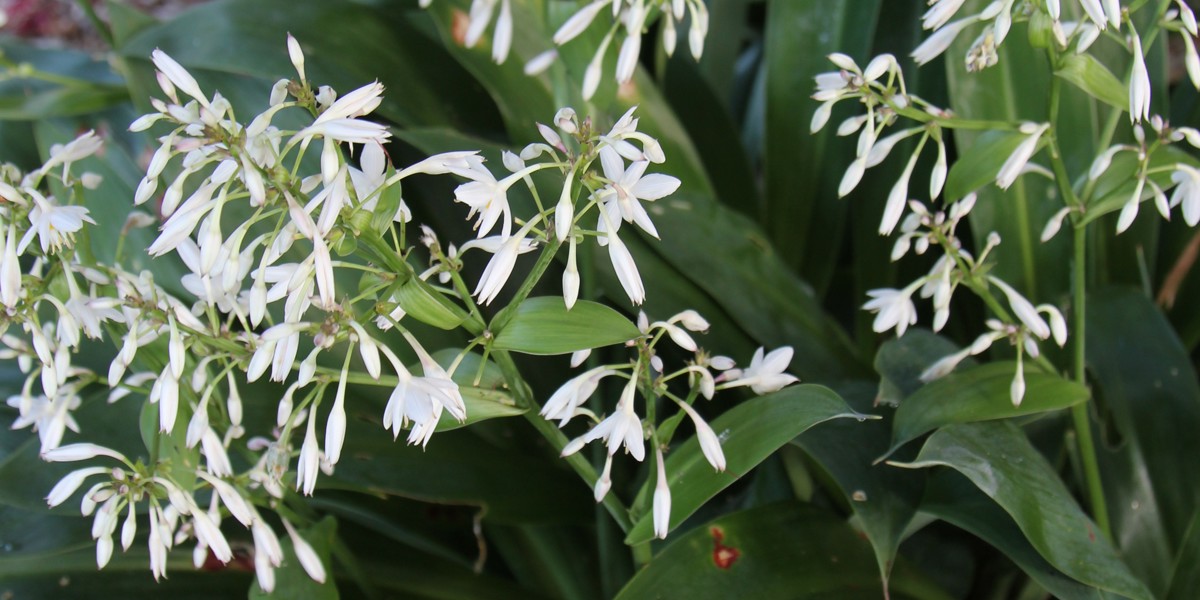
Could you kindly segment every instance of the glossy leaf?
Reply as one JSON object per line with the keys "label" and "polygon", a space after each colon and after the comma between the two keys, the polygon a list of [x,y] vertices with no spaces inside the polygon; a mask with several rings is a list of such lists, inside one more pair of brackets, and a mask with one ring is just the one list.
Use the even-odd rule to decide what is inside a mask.
{"label": "glossy leaf", "polygon": [[806,100],[813,91],[815,75],[836,69],[825,57],[832,52],[845,53],[860,61],[867,60],[881,2],[877,0],[858,0],[854,2],[804,2],[792,0],[773,0],[767,4],[765,51],[765,99],[764,160],[766,208],[762,222],[785,264],[797,269],[821,291],[827,284],[836,263],[828,257],[828,247],[838,247],[848,206],[834,194],[840,175],[853,157],[853,141],[835,136],[833,130],[844,112],[838,111],[832,124],[814,136],[808,134],[815,103]]}
{"label": "glossy leaf", "polygon": [[1185,532],[1182,544],[1173,565],[1173,571],[1168,592],[1166,596],[1167,600],[1186,600],[1200,596],[1200,520],[1198,512]]}
{"label": "glossy leaf", "polygon": [[921,512],[946,521],[978,537],[1004,554],[1043,588],[1061,600],[1094,600],[1098,598],[1120,598],[1118,595],[1084,585],[1068,577],[1045,560],[1029,542],[1011,517],[989,497],[973,485],[971,481],[954,472],[945,471],[931,474],[926,496],[920,506]]}
{"label": "glossy leaf", "polygon": [[1128,90],[1107,67],[1090,54],[1067,53],[1064,57],[1062,66],[1055,71],[1055,75],[1073,84],[1094,98],[1120,110],[1128,110]]}
{"label": "glossy leaf", "polygon": [[[880,377],[880,381],[877,402],[892,405],[899,405],[904,399],[924,386],[926,382],[920,381],[920,375],[936,361],[961,349],[945,338],[925,329],[909,329],[904,336],[886,341],[880,347],[876,355],[874,365]],[[965,367],[974,363],[973,359],[969,358],[959,365]]]}
{"label": "glossy leaf", "polygon": [[[617,596],[618,600],[664,597],[693,598],[753,598],[761,600],[819,598],[876,599],[883,595],[869,545],[835,515],[808,505],[784,502],[728,515],[695,529],[674,540],[631,580]],[[892,582],[891,598],[949,598],[946,594],[913,572],[901,566]]]}
{"label": "glossy leaf", "polygon": [[568,311],[561,296],[529,298],[520,305],[497,333],[492,348],[541,355],[563,354],[626,342],[640,335],[636,325],[616,311],[601,304],[581,299]]}
{"label": "glossy leaf", "polygon": [[1184,544],[1184,535],[1200,503],[1200,479],[1180,475],[1193,472],[1193,457],[1200,455],[1200,441],[1194,433],[1200,429],[1200,387],[1191,360],[1159,310],[1144,295],[1132,290],[1109,289],[1089,294],[1088,314],[1089,332],[1087,356],[1096,384],[1098,398],[1110,415],[1112,434],[1120,437],[1121,444],[1111,451],[1100,452],[1114,533],[1133,563],[1147,562],[1138,569],[1158,592],[1165,591],[1170,575],[1168,563]]}
{"label": "glossy leaf", "polygon": [[423,323],[445,330],[454,330],[469,317],[465,310],[429,284],[417,277],[409,277],[406,281],[394,288],[393,296],[407,315]]}
{"label": "glossy leaf", "polygon": [[875,386],[868,382],[838,386],[838,391],[852,408],[861,412],[880,413],[882,418],[865,421],[837,420],[809,430],[792,441],[807,453],[835,484],[845,506],[852,511],[862,532],[871,543],[881,578],[889,582],[899,547],[913,521],[924,487],[926,473],[894,468],[874,461],[885,450],[894,412],[888,407],[875,406]]}
{"label": "glossy leaf", "polygon": [[950,424],[1004,419],[1063,409],[1088,400],[1088,389],[1057,375],[1035,371],[1027,366],[1024,376],[1026,385],[1025,395],[1019,407],[1011,402],[1010,387],[1015,372],[1016,362],[1001,361],[959,370],[926,384],[902,402],[896,412],[889,454],[908,442],[928,432]]}
{"label": "glossy leaf", "polygon": [[955,201],[974,191],[993,184],[1003,164],[1020,143],[1027,135],[1010,131],[993,131],[981,135],[968,147],[962,151],[958,159],[949,170],[945,186],[945,196],[947,201]]}
{"label": "glossy leaf", "polygon": [[1144,584],[1134,576],[1118,556],[1115,549],[1079,507],[1055,472],[1015,425],[1007,421],[957,424],[944,427],[931,435],[914,462],[896,465],[914,468],[947,466],[963,474],[1005,510],[1015,521],[1030,543],[1046,561],[1071,577],[1085,584],[1140,600],[1154,597]]}
{"label": "glossy leaf", "polygon": [[[396,441],[378,424],[378,415],[367,415],[371,420],[350,418],[342,459],[333,475],[318,479],[318,488],[342,489],[386,495],[395,495],[427,502],[477,506],[486,510],[487,519],[505,523],[573,521],[593,513],[589,490],[558,461],[549,461],[517,448],[499,446],[475,434],[476,427],[435,434],[426,447],[406,445],[403,440]],[[517,436],[511,430],[502,436]]]}
{"label": "glossy leaf", "polygon": [[[726,471],[717,473],[704,457],[697,439],[692,437],[668,454],[665,463],[672,500],[670,527],[674,529],[716,494],[736,481],[782,446],[810,427],[829,420],[849,417],[865,420],[867,416],[854,412],[833,390],[815,385],[798,385],[742,403],[723,414],[709,424],[721,439],[727,463]],[[626,543],[633,544],[649,541],[653,536],[653,516],[648,513],[636,517],[634,526],[626,537]],[[653,481],[642,488],[637,505],[649,505],[641,501],[652,494]]]}

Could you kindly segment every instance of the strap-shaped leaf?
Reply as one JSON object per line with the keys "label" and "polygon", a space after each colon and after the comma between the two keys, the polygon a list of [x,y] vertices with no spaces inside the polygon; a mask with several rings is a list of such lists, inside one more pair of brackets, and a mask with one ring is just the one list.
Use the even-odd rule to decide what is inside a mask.
{"label": "strap-shaped leaf", "polygon": [[616,311],[599,303],[580,300],[568,311],[562,298],[555,296],[529,298],[518,307],[496,335],[492,348],[541,355],[564,354],[582,350],[623,343],[641,334],[631,321]]}
{"label": "strap-shaped leaf", "polygon": [[[854,411],[832,390],[818,385],[799,385],[750,400],[731,409],[710,424],[722,441],[722,446],[727,463],[726,471],[717,473],[704,457],[697,439],[693,437],[671,452],[665,463],[672,500],[670,527],[676,527],[714,496],[751,470],[783,445],[816,424],[833,419],[851,417],[866,420],[867,416]],[[627,536],[626,543],[633,544],[649,541],[653,536],[653,516],[648,513],[640,516]],[[654,482],[649,482],[643,487],[636,505],[645,507]]]}
{"label": "strap-shaped leaf", "polygon": [[[673,542],[633,578],[617,596],[618,600],[649,598],[752,598],[759,600],[807,598],[876,599],[885,596],[877,575],[870,546],[836,515],[814,507],[793,502],[769,505],[729,515],[693,530]],[[891,598],[945,599],[950,596],[901,563],[891,584]]]}
{"label": "strap-shaped leaf", "polygon": [[1045,560],[1067,575],[1083,583],[1132,598],[1149,600],[1153,595],[1119,558],[1115,549],[1090,519],[1084,514],[1054,470],[1017,427],[1009,421],[949,425],[939,430],[931,436],[914,462],[896,465],[915,468],[946,466],[959,471],[1011,515],[1027,539]]}
{"label": "strap-shaped leaf", "polygon": [[1088,399],[1088,390],[1082,386],[1054,374],[1026,371],[1024,375],[1026,384],[1025,395],[1019,407],[1012,404],[1009,391],[1015,371],[1015,362],[1003,361],[978,366],[955,372],[927,384],[902,402],[896,412],[890,454],[904,444],[930,431],[949,424],[994,420],[1027,415],[1067,408]]}
{"label": "strap-shaped leaf", "polygon": [[1068,53],[1065,57],[1062,66],[1056,71],[1055,75],[1073,84],[1092,97],[1120,110],[1128,110],[1128,93],[1126,88],[1112,73],[1109,69],[1089,54]]}

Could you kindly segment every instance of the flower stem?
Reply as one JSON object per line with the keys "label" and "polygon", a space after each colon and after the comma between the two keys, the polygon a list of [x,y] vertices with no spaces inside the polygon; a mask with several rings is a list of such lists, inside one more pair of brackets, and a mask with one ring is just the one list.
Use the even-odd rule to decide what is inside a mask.
{"label": "flower stem", "polygon": [[[1061,93],[1061,79],[1056,77],[1051,82],[1050,108],[1051,130],[1049,137],[1049,151],[1051,164],[1059,191],[1065,204],[1077,210],[1073,235],[1073,252],[1071,285],[1073,356],[1072,373],[1076,382],[1086,387],[1086,316],[1087,224],[1083,222],[1083,203],[1074,191],[1058,143],[1057,119]],[[1072,406],[1072,418],[1082,464],[1092,514],[1099,528],[1108,539],[1112,539],[1111,529],[1089,417],[1089,401]],[[1050,55],[1050,65],[1055,66],[1055,57]]]}
{"label": "flower stem", "polygon": [[[493,350],[492,357],[501,369],[518,405],[528,410],[524,413],[526,419],[547,441],[556,452],[560,452],[569,442],[568,438],[551,422],[542,417],[539,412],[540,406],[520,374],[510,354],[503,350]],[[632,527],[629,511],[613,492],[605,495],[602,503],[624,534],[628,534]],[[587,458],[581,452],[565,457],[566,462],[590,487],[594,487],[598,477],[596,470]]]}
{"label": "flower stem", "polygon": [[[1109,540],[1113,539],[1089,417],[1089,402],[1083,402],[1072,407],[1072,416],[1088,491],[1092,514],[1099,528]],[[1072,286],[1072,300],[1074,352],[1073,374],[1077,383],[1086,386],[1086,304],[1085,300],[1086,286],[1086,274],[1087,224],[1076,226],[1074,233],[1074,248]]]}

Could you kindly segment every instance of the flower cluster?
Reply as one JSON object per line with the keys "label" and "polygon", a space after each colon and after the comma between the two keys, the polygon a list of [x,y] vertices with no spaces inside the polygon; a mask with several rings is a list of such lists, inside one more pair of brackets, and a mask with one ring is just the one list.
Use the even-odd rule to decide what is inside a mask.
{"label": "flower cluster", "polygon": [[[674,53],[677,43],[679,25],[689,22],[687,36],[690,53],[697,61],[701,57],[708,28],[709,16],[704,0],[593,0],[582,7],[564,22],[551,38],[556,47],[569,43],[587,30],[602,12],[611,12],[612,21],[587,66],[582,83],[583,100],[591,99],[600,83],[604,59],[615,39],[623,35],[615,68],[615,80],[619,85],[632,80],[641,51],[643,35],[655,18],[661,16],[663,49],[669,57]],[[476,46],[492,22],[498,4],[500,10],[495,19],[492,42],[492,58],[497,63],[504,63],[511,49],[514,24],[511,0],[473,0],[469,10],[463,44],[468,47]],[[550,67],[557,57],[557,49],[550,49],[530,59],[524,67],[526,75],[536,75]],[[433,0],[421,0],[421,7],[428,7]]]}
{"label": "flower cluster", "polygon": [[[733,360],[727,357],[710,355],[697,344],[691,333],[708,331],[709,323],[695,311],[687,310],[664,321],[650,322],[644,312],[639,314],[638,327],[642,335],[628,344],[639,352],[637,358],[629,363],[602,365],[591,368],[562,385],[542,407],[540,414],[549,420],[558,420],[561,428],[576,416],[584,416],[595,422],[587,432],[569,442],[562,450],[563,457],[573,455],[594,440],[603,440],[607,450],[605,465],[593,488],[596,501],[601,502],[611,489],[611,472],[614,455],[622,448],[638,462],[645,460],[645,440],[649,436],[656,459],[656,482],[652,511],[655,535],[665,539],[669,530],[671,496],[664,460],[664,453],[678,424],[685,415],[692,421],[702,454],[715,470],[724,471],[726,463],[720,437],[695,409],[692,404],[701,396],[710,401],[718,390],[749,386],[755,394],[772,393],[798,380],[786,372],[794,351],[789,347],[782,347],[765,355],[760,347],[747,369],[737,369]],[[611,377],[626,379],[613,412],[602,419],[584,405],[594,395],[602,380]],[[686,351],[694,353],[694,358],[681,368],[667,373],[656,346],[665,338]],[[680,409],[673,417],[655,420],[658,399],[667,399]],[[670,383],[685,380],[688,392],[681,396],[672,391]],[[572,366],[579,366],[588,357],[590,350],[572,356]],[[646,417],[639,416],[636,406],[639,391],[643,398]]]}
{"label": "flower cluster", "polygon": [[[478,238],[456,249],[457,256],[473,248],[493,254],[473,293],[484,304],[490,304],[504,287],[513,270],[518,256],[535,248],[535,242],[568,244],[568,258],[562,286],[564,301],[570,309],[578,299],[580,283],[575,247],[590,237],[606,249],[621,286],[633,304],[641,304],[646,294],[636,263],[618,233],[623,222],[633,223],[650,236],[659,237],[643,203],[655,201],[673,193],[681,183],[676,177],[646,172],[652,165],[666,160],[658,141],[639,130],[634,107],[627,112],[606,132],[595,128],[590,119],[579,120],[573,108],[561,108],[553,119],[554,127],[538,124],[543,141],[529,144],[518,154],[505,151],[502,163],[510,174],[498,179],[484,164],[482,159],[473,155],[464,158],[465,167],[451,170],[456,175],[470,180],[455,189],[455,200],[469,207],[468,219],[473,219]],[[565,177],[556,205],[543,208],[529,174],[546,169],[558,169]],[[513,216],[507,196],[511,186],[524,183],[538,202],[539,213],[521,222]],[[442,272],[457,270],[456,257],[445,256],[441,263]],[[584,218],[593,208],[596,213],[595,228],[585,227]],[[436,238],[426,235],[427,244],[432,245]],[[488,236],[499,225],[500,235]]]}
{"label": "flower cluster", "polygon": [[[603,130],[566,107],[539,130],[542,140],[501,158],[508,175],[496,177],[476,150],[436,154],[400,170],[391,165],[385,149],[391,131],[369,117],[381,103],[383,86],[372,82],[344,95],[307,81],[302,45],[289,35],[286,45],[297,76],[274,84],[265,110],[244,122],[221,93],[206,93],[188,70],[159,49],[151,55],[163,97],[150,100],[154,111],[134,121],[130,130],[159,132],[133,200],[154,210],[132,212],[122,234],[162,222],[148,254],[176,257],[186,270],[178,281],[157,281],[149,271],[132,273],[115,264],[85,264],[74,249],[76,235],[93,220],[76,196],[100,183],[95,174],[72,175],[72,165],[100,151],[101,139],[91,132],[51,149],[47,163],[29,173],[0,166],[0,345],[0,358],[16,361],[26,377],[21,391],[6,401],[18,413],[14,426],[36,429],[46,461],[116,460],[119,466],[85,466],[66,475],[46,498],[51,507],[65,502],[89,480],[99,480],[83,493],[81,511],[93,521],[99,567],[111,561],[119,520],[121,548],[128,550],[137,534],[139,513],[148,518],[150,566],[156,578],[166,574],[168,551],[193,538],[195,562],[233,557],[220,523],[228,515],[253,533],[257,581],[269,592],[283,555],[270,521],[283,524],[307,573],[318,582],[326,577],[320,559],[287,518],[288,486],[313,495],[320,474],[333,474],[346,442],[350,384],[391,390],[379,422],[397,438],[406,429],[409,444],[427,445],[445,414],[463,423],[468,405],[454,371],[472,348],[493,343],[478,305],[492,305],[506,286],[520,254],[543,247],[544,265],[565,244],[564,303],[571,309],[581,292],[576,248],[590,238],[607,251],[618,280],[633,305],[646,298],[639,271],[620,233],[625,222],[657,238],[647,205],[676,191],[679,179],[648,171],[666,159],[658,142],[639,129],[633,108]],[[685,312],[665,322],[641,323],[640,361],[590,372],[555,395],[544,414],[565,422],[587,410],[580,406],[601,378],[621,374],[631,381],[617,411],[575,446],[600,437],[609,442],[610,457],[622,443],[641,460],[643,427],[633,408],[637,384],[665,393],[668,381],[685,376],[706,399],[718,389],[743,385],[765,394],[795,380],[784,373],[791,350],[760,355],[742,372],[727,358],[706,356],[688,334],[709,326],[695,313]],[[66,440],[68,431],[85,434],[74,414],[89,386],[107,386],[109,403],[141,397],[152,407],[157,435],[179,443],[155,445],[148,463],[95,444]],[[474,239],[442,247],[433,231],[422,225],[420,239],[433,265],[419,274],[405,236],[412,214],[399,193],[401,180],[417,175],[452,175],[464,181],[453,192],[475,227]],[[446,317],[477,337],[448,363],[437,361],[407,327],[409,319],[444,325]],[[263,377],[282,385],[271,432],[249,432],[242,390]],[[109,339],[118,349],[105,374],[73,364],[83,336]],[[652,347],[664,334],[698,357],[685,369],[666,376]],[[718,469],[724,464],[719,441],[691,406],[695,393],[677,402],[694,420],[706,454]],[[475,249],[493,255],[472,293],[462,279],[462,255]],[[531,175],[544,170],[564,177],[556,204],[543,207]],[[517,215],[508,202],[510,187],[525,184],[539,207],[533,215]],[[335,282],[353,275],[361,279],[355,293]],[[417,367],[406,365],[400,354],[415,356]],[[66,190],[60,202],[48,189]]]}
{"label": "flower cluster", "polygon": [[[1059,309],[1048,303],[1036,306],[1004,281],[988,273],[987,258],[992,249],[1001,242],[995,231],[988,236],[987,244],[977,258],[965,249],[955,231],[975,205],[975,194],[970,194],[942,211],[933,211],[918,201],[909,201],[911,211],[901,226],[901,234],[893,245],[892,260],[899,260],[911,250],[920,256],[933,247],[940,247],[943,251],[927,274],[915,280],[903,289],[878,289],[867,292],[871,299],[862,307],[877,314],[872,327],[878,333],[894,328],[898,336],[918,320],[913,295],[931,299],[934,307],[933,330],[938,332],[948,321],[953,294],[963,284],[986,301],[1001,318],[987,320],[988,331],[966,349],[939,360],[920,376],[924,382],[949,374],[964,358],[984,352],[997,340],[1008,339],[1017,351],[1017,368],[1011,391],[1012,403],[1019,405],[1024,395],[1023,356],[1027,354],[1034,358],[1040,356],[1038,341],[1052,339],[1059,346],[1065,345],[1067,334],[1066,323]],[[992,287],[1000,290],[1005,297],[1012,316],[998,303],[991,291]]]}

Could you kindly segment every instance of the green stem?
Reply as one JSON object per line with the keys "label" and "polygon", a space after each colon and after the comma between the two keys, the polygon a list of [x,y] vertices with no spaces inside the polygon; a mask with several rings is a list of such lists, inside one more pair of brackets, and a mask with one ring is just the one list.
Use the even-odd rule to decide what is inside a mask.
{"label": "green stem", "polygon": [[[1051,127],[1049,146],[1051,163],[1057,185],[1066,205],[1080,211],[1076,214],[1073,239],[1072,290],[1072,335],[1074,340],[1072,373],[1076,382],[1086,387],[1086,291],[1087,225],[1083,223],[1082,206],[1080,198],[1076,196],[1058,144],[1057,133],[1061,80],[1056,77],[1052,79],[1049,111]],[[1092,513],[1100,529],[1108,539],[1112,539],[1111,528],[1089,418],[1089,402],[1083,402],[1072,407],[1072,417]],[[1111,132],[1106,126],[1105,137],[1110,139]],[[1050,60],[1052,67],[1056,61],[1051,54]],[[1115,126],[1110,114],[1110,125]],[[1120,111],[1113,111],[1118,117]]]}
{"label": "green stem", "polygon": [[[495,350],[491,355],[504,374],[507,383],[512,392],[518,406],[527,409],[524,415],[526,419],[550,444],[559,453],[570,440],[552,423],[539,415],[540,405],[532,396],[527,385],[521,376],[511,356],[507,351]],[[632,528],[628,510],[613,492],[605,495],[602,503],[622,531],[627,534]],[[598,475],[594,467],[584,455],[578,452],[564,458],[568,464],[584,481],[589,487],[593,487],[598,479]]]}
{"label": "green stem", "polygon": [[[1083,402],[1072,407],[1072,419],[1078,442],[1092,513],[1097,525],[1108,539],[1113,539],[1089,417],[1089,402]],[[1086,274],[1087,224],[1075,227],[1072,287],[1072,300],[1074,352],[1073,376],[1076,382],[1086,387]]]}

